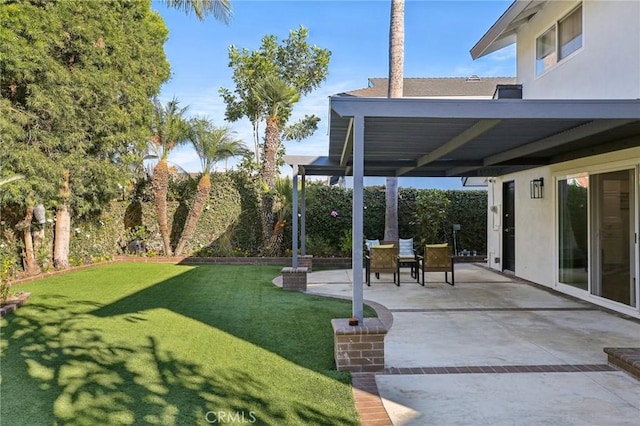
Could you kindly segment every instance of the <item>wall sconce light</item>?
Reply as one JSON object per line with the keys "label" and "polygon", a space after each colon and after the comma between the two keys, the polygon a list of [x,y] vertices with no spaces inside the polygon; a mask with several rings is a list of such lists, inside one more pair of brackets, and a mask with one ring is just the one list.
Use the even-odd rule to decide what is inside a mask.
{"label": "wall sconce light", "polygon": [[533,179],[530,183],[530,198],[533,199],[539,199],[543,198],[543,193],[544,179],[541,177],[537,179]]}

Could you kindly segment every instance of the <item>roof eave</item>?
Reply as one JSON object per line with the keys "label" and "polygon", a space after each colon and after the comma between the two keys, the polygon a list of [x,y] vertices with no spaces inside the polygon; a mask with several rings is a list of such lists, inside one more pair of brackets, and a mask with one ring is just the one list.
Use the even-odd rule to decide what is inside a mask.
{"label": "roof eave", "polygon": [[519,26],[540,10],[544,2],[528,0],[515,0],[509,7],[483,36],[473,47],[469,52],[474,60],[512,44],[516,42],[516,31]]}

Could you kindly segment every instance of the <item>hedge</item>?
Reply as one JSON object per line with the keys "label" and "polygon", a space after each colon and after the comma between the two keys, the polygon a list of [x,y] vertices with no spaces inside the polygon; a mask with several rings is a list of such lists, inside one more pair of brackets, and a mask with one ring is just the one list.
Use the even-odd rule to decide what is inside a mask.
{"label": "hedge", "polygon": [[[209,201],[200,219],[194,237],[184,253],[195,256],[255,256],[259,254],[262,236],[260,216],[261,190],[256,178],[244,172],[235,171],[212,174],[212,189]],[[484,253],[486,249],[487,191],[471,191],[399,188],[399,233],[401,238],[414,237],[417,247],[424,242],[452,242],[452,224],[460,224],[461,230],[458,234],[458,248]],[[126,200],[113,201],[99,216],[74,218],[70,250],[70,263],[77,265],[110,259],[126,250],[127,244],[135,238],[144,240],[148,256],[161,255],[163,247],[147,182],[141,182]],[[339,187],[330,187],[316,183],[308,183],[307,188],[306,239],[307,253],[316,256],[349,256],[351,248],[351,232],[352,190]],[[185,221],[196,180],[191,178],[172,180],[169,195],[169,213],[172,242],[176,244]],[[382,239],[384,231],[385,187],[378,186],[364,188],[364,237],[371,239]],[[11,217],[3,210],[0,240],[3,257],[20,253],[20,241],[15,230],[19,223],[7,223]],[[49,219],[38,260],[45,270],[50,268],[52,212],[48,212]],[[290,254],[291,224],[288,220],[282,254]],[[443,214],[435,232],[432,225],[434,214],[428,212],[435,209]],[[18,270],[20,265],[19,255],[11,258]]]}

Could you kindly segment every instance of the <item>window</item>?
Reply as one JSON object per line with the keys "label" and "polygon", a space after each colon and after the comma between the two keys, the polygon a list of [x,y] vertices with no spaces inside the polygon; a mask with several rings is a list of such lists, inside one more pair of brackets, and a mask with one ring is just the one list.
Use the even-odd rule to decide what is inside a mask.
{"label": "window", "polygon": [[536,70],[537,74],[540,74],[552,66],[557,62],[556,57],[556,35],[555,26],[546,32],[536,40]]}
{"label": "window", "polygon": [[582,47],[582,6],[580,5],[569,14],[559,21],[552,27],[536,39],[536,74],[540,75],[558,62],[561,61]]}
{"label": "window", "polygon": [[559,48],[560,52],[559,57],[559,61],[565,58],[582,47],[582,7],[580,6],[558,24]]}

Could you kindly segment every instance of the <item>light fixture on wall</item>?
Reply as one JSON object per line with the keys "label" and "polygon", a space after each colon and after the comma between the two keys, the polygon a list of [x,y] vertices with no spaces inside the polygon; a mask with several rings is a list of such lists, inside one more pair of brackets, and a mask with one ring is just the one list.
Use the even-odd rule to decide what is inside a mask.
{"label": "light fixture on wall", "polygon": [[543,198],[543,195],[544,179],[541,177],[537,179],[533,179],[530,183],[530,198],[533,199],[539,199]]}

